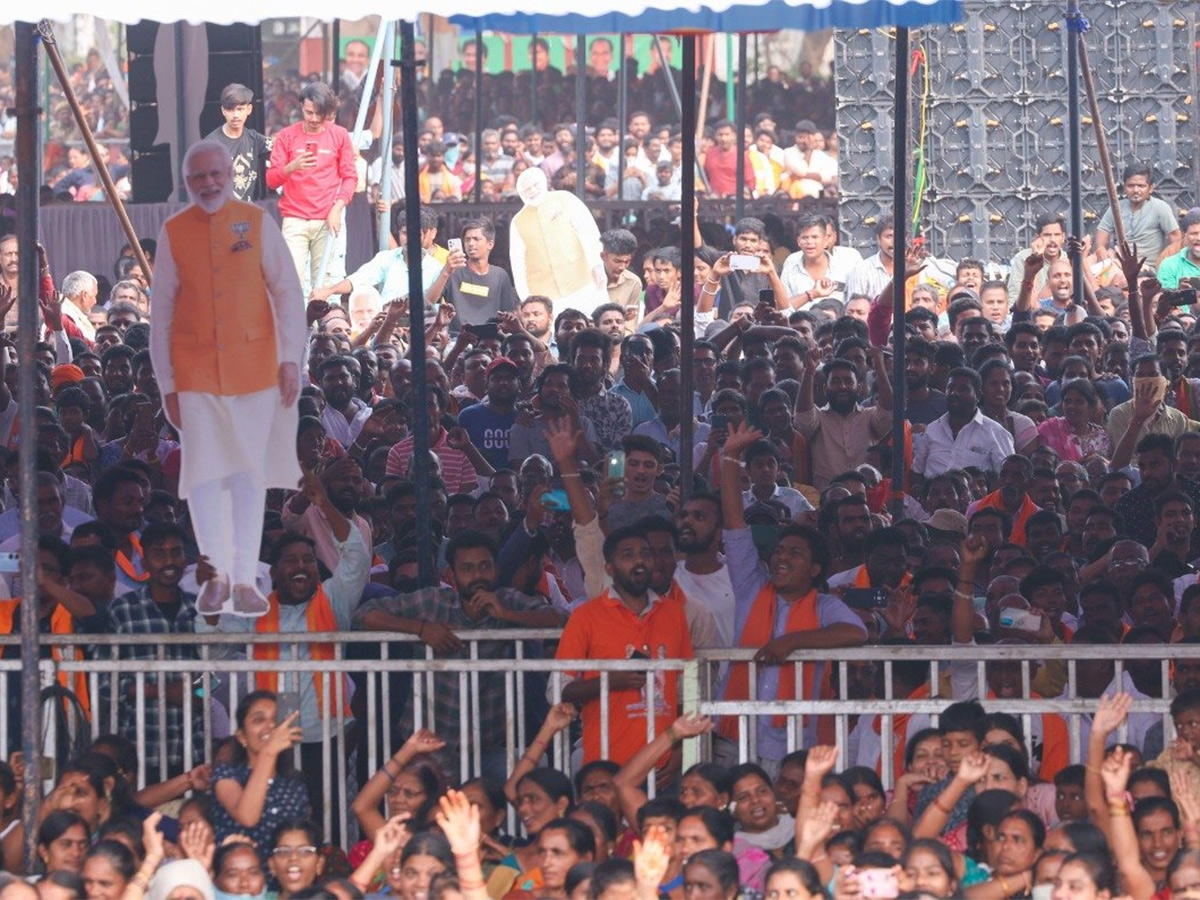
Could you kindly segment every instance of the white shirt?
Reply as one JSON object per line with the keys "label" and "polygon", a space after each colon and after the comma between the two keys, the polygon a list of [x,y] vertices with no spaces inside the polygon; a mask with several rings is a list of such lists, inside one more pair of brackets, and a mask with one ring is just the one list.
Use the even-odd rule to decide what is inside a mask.
{"label": "white shirt", "polygon": [[[811,290],[816,287],[816,281],[805,269],[803,263],[804,256],[801,250],[789,255],[782,266],[780,278],[791,298]],[[861,257],[855,259],[844,254],[826,254],[830,261],[826,277],[838,284],[845,284],[854,265],[861,262]],[[836,291],[832,296],[841,297],[842,291]]]}
{"label": "white shirt", "polygon": [[686,567],[686,560],[679,560],[675,572],[675,580],[689,600],[710,610],[714,617],[718,642],[715,646],[725,648],[734,646],[735,634],[735,600],[728,569],[724,564],[714,572],[702,575],[690,572]]}
{"label": "white shirt", "polygon": [[64,298],[62,306],[62,314],[71,319],[86,339],[90,342],[95,340],[95,327],[90,321],[86,313],[70,298]]}
{"label": "white shirt", "polygon": [[349,448],[358,437],[367,419],[372,415],[373,409],[358,397],[352,397],[351,404],[354,408],[354,416],[348,420],[345,415],[330,406],[326,405],[322,414],[321,419],[327,433],[334,438],[344,447]]}
{"label": "white shirt", "polygon": [[883,265],[880,254],[877,252],[852,269],[847,276],[844,293],[847,299],[858,294],[864,295],[873,299],[877,297],[887,284],[892,281],[892,273]]}
{"label": "white shirt", "polygon": [[[390,200],[394,202],[405,200],[405,189],[404,162],[397,164],[389,165],[390,183]],[[368,165],[367,176],[368,185],[381,186],[381,180],[382,157],[379,157]]]}
{"label": "white shirt", "polygon": [[784,149],[783,161],[786,171],[794,177],[813,181],[814,183],[806,194],[817,196],[825,183],[836,182],[838,175],[838,165],[836,160],[823,150],[802,151],[795,146]]}
{"label": "white shirt", "polygon": [[974,418],[960,429],[957,436],[951,431],[948,412],[927,426],[923,440],[915,445],[913,457],[913,471],[928,478],[941,474],[949,470],[977,466],[987,471],[997,472],[1005,458],[1015,453],[1013,439],[1006,429],[977,410]]}

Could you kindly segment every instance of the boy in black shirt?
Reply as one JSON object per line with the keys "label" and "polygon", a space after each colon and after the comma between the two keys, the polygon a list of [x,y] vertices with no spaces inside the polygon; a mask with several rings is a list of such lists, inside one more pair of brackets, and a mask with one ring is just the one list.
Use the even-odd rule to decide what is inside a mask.
{"label": "boy in black shirt", "polygon": [[245,125],[253,110],[253,92],[244,85],[234,83],[226,86],[221,93],[221,110],[226,123],[208,135],[207,139],[217,141],[228,148],[233,164],[233,195],[238,200],[251,203],[266,197],[265,168],[271,152],[271,139]]}

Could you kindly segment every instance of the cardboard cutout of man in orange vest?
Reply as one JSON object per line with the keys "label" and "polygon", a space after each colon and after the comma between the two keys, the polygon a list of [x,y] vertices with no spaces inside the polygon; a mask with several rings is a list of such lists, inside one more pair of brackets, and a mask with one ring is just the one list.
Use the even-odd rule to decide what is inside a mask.
{"label": "cardboard cutout of man in orange vest", "polygon": [[299,279],[278,226],[260,207],[232,199],[232,163],[225,147],[203,140],[189,148],[182,167],[191,205],[165,222],[158,236],[150,346],[152,360],[168,419],[181,433],[182,450],[179,495],[187,500],[198,547],[218,573],[203,585],[196,603],[199,615],[233,614],[257,618],[268,610],[267,601],[255,585],[267,487],[294,488],[301,477],[295,449],[300,371],[306,336],[305,310]]}

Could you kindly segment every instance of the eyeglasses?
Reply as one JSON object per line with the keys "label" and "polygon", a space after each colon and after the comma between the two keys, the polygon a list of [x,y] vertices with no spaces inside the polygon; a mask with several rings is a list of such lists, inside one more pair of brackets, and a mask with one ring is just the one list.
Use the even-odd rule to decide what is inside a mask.
{"label": "eyeglasses", "polygon": [[283,859],[284,858],[299,857],[305,859],[315,856],[317,852],[316,846],[307,845],[294,847],[281,846],[274,848],[271,852],[274,857]]}

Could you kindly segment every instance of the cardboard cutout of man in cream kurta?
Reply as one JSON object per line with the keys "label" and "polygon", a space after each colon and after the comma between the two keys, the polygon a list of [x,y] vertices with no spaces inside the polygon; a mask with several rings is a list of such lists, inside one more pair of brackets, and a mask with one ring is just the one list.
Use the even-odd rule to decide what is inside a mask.
{"label": "cardboard cutout of man in cream kurta", "polygon": [[168,418],[181,433],[182,455],[179,494],[187,500],[198,547],[218,573],[201,587],[196,609],[201,615],[232,614],[257,618],[268,610],[267,600],[255,585],[267,487],[295,488],[301,476],[295,449],[299,376],[306,335],[305,311],[299,278],[278,226],[260,207],[232,199],[232,161],[224,146],[202,140],[188,150],[182,171],[192,204],[166,221],[158,236],[150,343],[151,357]]}
{"label": "cardboard cutout of man in cream kurta", "polygon": [[517,179],[517,192],[525,206],[513,216],[510,225],[510,259],[514,286],[520,299],[540,295],[552,299],[555,317],[565,309],[578,309],[590,317],[596,307],[608,301],[606,275],[601,258],[600,232],[594,218],[584,203],[568,191],[549,191],[544,172],[538,168],[528,168]]}

